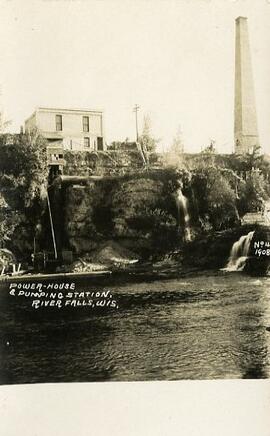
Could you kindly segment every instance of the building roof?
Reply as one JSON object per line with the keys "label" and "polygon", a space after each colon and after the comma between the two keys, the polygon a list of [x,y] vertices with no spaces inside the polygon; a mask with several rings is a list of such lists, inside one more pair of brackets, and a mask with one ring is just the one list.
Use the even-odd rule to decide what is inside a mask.
{"label": "building roof", "polygon": [[35,111],[25,120],[25,122],[29,121],[36,113],[40,111],[45,112],[52,112],[57,114],[58,113],[80,113],[99,114],[103,114],[104,110],[100,109],[96,109],[76,108],[65,108],[45,107],[36,107]]}
{"label": "building roof", "polygon": [[99,113],[104,111],[99,108],[99,109],[80,108],[64,108],[42,107],[38,107],[37,106],[36,111],[42,110],[43,111],[64,112],[97,112]]}

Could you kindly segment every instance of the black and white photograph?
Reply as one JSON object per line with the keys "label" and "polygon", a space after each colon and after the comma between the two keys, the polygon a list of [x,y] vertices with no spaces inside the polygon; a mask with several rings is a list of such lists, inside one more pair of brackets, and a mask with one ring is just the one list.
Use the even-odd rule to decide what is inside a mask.
{"label": "black and white photograph", "polygon": [[270,1],[251,2],[223,0],[111,1],[15,1],[1,1],[0,59],[0,385],[11,385],[56,383],[266,379],[270,377],[270,63]]}

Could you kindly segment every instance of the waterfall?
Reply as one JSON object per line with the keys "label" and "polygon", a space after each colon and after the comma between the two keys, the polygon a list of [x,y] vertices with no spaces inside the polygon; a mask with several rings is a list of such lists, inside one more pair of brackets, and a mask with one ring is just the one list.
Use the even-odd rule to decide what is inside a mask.
{"label": "waterfall", "polygon": [[248,257],[249,247],[250,249],[250,244],[254,234],[254,230],[245,235],[241,236],[238,241],[235,242],[232,247],[227,265],[226,266],[223,270],[228,271],[242,271],[246,265],[246,261]]}
{"label": "waterfall", "polygon": [[181,213],[182,212],[184,223],[184,237],[186,242],[192,241],[191,240],[190,219],[190,217],[188,211],[188,200],[183,194],[181,188],[179,188],[176,192],[176,202],[178,209],[179,219],[179,223],[180,225]]}

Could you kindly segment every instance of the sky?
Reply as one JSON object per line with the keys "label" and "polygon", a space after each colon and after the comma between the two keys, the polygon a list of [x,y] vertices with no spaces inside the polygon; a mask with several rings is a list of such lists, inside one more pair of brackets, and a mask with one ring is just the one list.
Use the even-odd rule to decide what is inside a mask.
{"label": "sky", "polygon": [[198,152],[214,138],[218,152],[229,153],[233,150],[234,72],[234,32],[235,20],[239,15],[248,17],[260,141],[264,151],[270,153],[270,0],[98,0],[23,0],[0,0],[0,82],[2,90],[1,102],[6,118],[12,121],[9,131],[18,131],[37,106],[104,109],[105,136],[108,143],[114,140],[135,139],[135,119],[133,108],[135,104],[139,105],[139,128],[141,132],[145,114],[151,118],[153,136],[159,139],[159,150],[165,150],[170,145],[180,125],[186,152]]}

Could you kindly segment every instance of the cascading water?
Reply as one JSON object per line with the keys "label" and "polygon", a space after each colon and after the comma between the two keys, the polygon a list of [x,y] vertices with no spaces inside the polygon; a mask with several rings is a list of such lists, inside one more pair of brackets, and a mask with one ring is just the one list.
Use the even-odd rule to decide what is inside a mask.
{"label": "cascading water", "polygon": [[181,215],[183,216],[184,224],[184,237],[186,242],[192,241],[191,240],[190,219],[190,217],[188,211],[188,201],[187,199],[182,192],[181,188],[179,188],[176,192],[176,201],[178,210],[179,218],[179,223],[180,225]]}
{"label": "cascading water", "polygon": [[254,230],[245,235],[241,236],[238,241],[237,241],[233,244],[228,262],[226,266],[223,270],[228,271],[242,271],[246,265],[246,261],[248,257],[249,247],[250,249],[250,244],[254,234]]}

